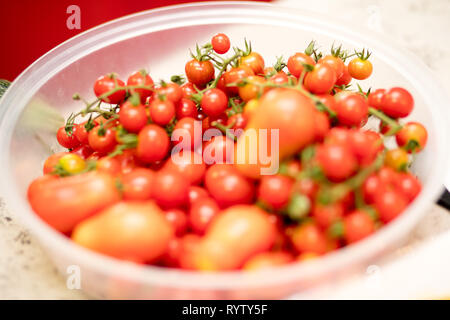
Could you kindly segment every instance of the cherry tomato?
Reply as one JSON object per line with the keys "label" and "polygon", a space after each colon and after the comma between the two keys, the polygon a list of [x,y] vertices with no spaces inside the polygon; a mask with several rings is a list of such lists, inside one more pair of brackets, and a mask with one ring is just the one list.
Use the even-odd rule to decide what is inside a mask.
{"label": "cherry tomato", "polygon": [[155,174],[152,170],[145,168],[136,168],[129,172],[124,174],[121,177],[123,199],[128,200],[141,200],[139,201],[147,200],[151,198],[153,193],[153,183],[155,179]]}
{"label": "cherry tomato", "polygon": [[158,125],[165,126],[169,124],[175,116],[176,112],[174,103],[167,99],[164,100],[156,99],[149,105],[150,112],[150,116],[153,122]]}
{"label": "cherry tomato", "polygon": [[196,104],[191,100],[186,98],[182,98],[179,102],[176,107],[176,116],[178,120],[183,118],[186,117],[196,118],[198,116],[198,112]]}
{"label": "cherry tomato", "polygon": [[378,172],[378,176],[382,182],[382,183],[387,185],[392,184],[394,183],[397,178],[398,180],[398,172],[391,168],[386,166],[383,166]]}
{"label": "cherry tomato", "polygon": [[326,64],[317,64],[312,71],[307,73],[304,80],[304,84],[306,89],[313,93],[318,94],[322,94],[331,91],[336,82],[336,74],[333,68]]}
{"label": "cherry tomato", "polygon": [[349,62],[348,67],[348,71],[351,76],[352,77],[359,80],[363,80],[368,78],[372,73],[373,68],[372,63],[368,60],[364,60],[358,57],[359,58],[355,58]]}
{"label": "cherry tomato", "polygon": [[193,118],[189,117],[184,117],[176,123],[171,138],[175,145],[179,145],[179,147],[185,150],[196,150],[201,147],[202,139],[202,126],[201,121],[197,121]]}
{"label": "cherry tomato", "polygon": [[375,199],[374,205],[378,213],[381,220],[385,223],[387,223],[391,221],[395,218],[407,207],[408,203],[406,197],[398,191],[389,189],[384,189],[383,191],[376,194]]}
{"label": "cherry tomato", "polygon": [[82,144],[88,144],[88,136],[89,132],[87,131],[85,126],[87,122],[86,120],[85,122],[75,125],[73,132],[78,141]]}
{"label": "cherry tomato", "polygon": [[351,130],[349,137],[349,143],[352,150],[356,157],[357,157],[360,164],[367,164],[371,163],[379,152],[383,150],[383,144],[382,139],[379,134],[373,131]]}
{"label": "cherry tomato", "polygon": [[225,93],[221,90],[216,88],[212,88],[205,91],[201,100],[201,107],[204,113],[209,116],[217,116],[223,113],[226,109],[228,105],[228,99]]}
{"label": "cherry tomato", "polygon": [[177,209],[170,209],[165,211],[165,216],[166,218],[172,226],[175,232],[176,237],[177,236],[181,236],[185,234],[188,226],[188,220],[187,215],[183,210]]}
{"label": "cherry tomato", "polygon": [[276,210],[280,209],[286,206],[289,202],[294,182],[291,178],[278,174],[276,175],[272,175],[262,176],[260,184],[258,188],[258,198],[266,204]]}
{"label": "cherry tomato", "polygon": [[317,147],[317,159],[326,176],[330,179],[334,181],[340,181],[345,179],[352,175],[356,170],[358,166],[357,159],[349,149],[349,148],[343,145],[339,144],[325,144]]}
{"label": "cherry tomato", "polygon": [[244,130],[247,124],[248,120],[248,116],[242,113],[238,113],[229,117],[227,121],[227,126],[230,126],[231,129],[237,130],[241,129]]}
{"label": "cherry tomato", "polygon": [[153,98],[158,98],[159,96],[163,96],[168,100],[172,101],[175,105],[182,98],[183,94],[183,92],[181,88],[178,84],[174,83],[164,83],[156,90],[155,97]]}
{"label": "cherry tomato", "polygon": [[298,78],[302,73],[304,69],[304,64],[312,65],[313,66],[316,64],[313,58],[303,53],[297,53],[288,58],[287,67],[288,69],[291,74]]}
{"label": "cherry tomato", "polygon": [[211,140],[205,143],[203,149],[203,158],[205,163],[209,165],[218,163],[219,164],[228,163],[232,163],[234,158],[233,156],[234,152],[234,142],[226,136],[213,136]]}
{"label": "cherry tomato", "polygon": [[342,218],[344,214],[344,208],[343,204],[339,202],[335,202],[335,203],[324,205],[318,203],[313,206],[312,215],[319,226],[326,230],[329,227],[335,222]]}
{"label": "cherry tomato", "polygon": [[363,125],[367,122],[368,114],[368,107],[367,100],[361,95],[357,93],[343,92],[335,96],[336,100],[335,109],[339,123],[346,126],[354,126],[359,127]]}
{"label": "cherry tomato", "polygon": [[52,173],[54,171],[55,167],[59,162],[60,158],[64,156],[70,154],[67,152],[59,152],[49,156],[45,161],[43,167],[43,173],[45,174],[43,175]]}
{"label": "cherry tomato", "polygon": [[101,153],[107,153],[112,151],[115,147],[117,143],[114,131],[110,128],[103,127],[101,126],[97,126],[90,131],[88,138],[89,144],[93,150],[97,151]]}
{"label": "cherry tomato", "polygon": [[291,240],[294,247],[298,252],[303,253],[307,252],[314,253],[319,255],[323,254],[327,252],[327,240],[324,233],[320,229],[316,224],[312,223],[306,223],[301,225],[294,228],[291,235]]}
{"label": "cherry tomato", "polygon": [[187,62],[185,67],[185,71],[188,81],[200,88],[204,87],[207,83],[214,79],[214,74],[215,72],[213,64],[209,60],[201,61],[193,59]]}
{"label": "cherry tomato", "polygon": [[[104,95],[108,92],[111,91],[118,86],[121,87],[125,86],[125,84],[121,79],[117,79],[115,75],[109,74],[111,75],[105,75],[100,77],[95,81],[94,86],[94,91],[95,95],[99,98]],[[101,99],[103,101],[107,103],[114,104],[118,104],[125,99],[126,94],[126,90],[119,90],[106,96]]]}
{"label": "cherry tomato", "polygon": [[140,160],[145,163],[150,163],[158,161],[164,159],[169,151],[170,143],[169,137],[164,129],[154,124],[149,124],[140,131],[138,136],[137,155]]}
{"label": "cherry tomato", "polygon": [[67,133],[65,129],[65,126],[63,126],[58,129],[57,134],[57,140],[60,145],[66,148],[71,149],[76,147],[81,144],[80,143],[80,142],[76,137],[73,131],[71,133]]}
{"label": "cherry tomato", "polygon": [[400,131],[396,135],[396,140],[399,147],[404,147],[409,153],[416,152],[420,152],[426,145],[428,136],[427,131],[423,125],[417,122],[409,122],[404,125]]}
{"label": "cherry tomato", "polygon": [[120,200],[120,194],[116,187],[114,178],[106,174],[94,171],[58,179],[47,179],[39,184],[37,188],[30,185],[28,192],[28,199],[31,206],[38,216],[52,227],[61,232],[65,233],[71,231],[74,226],[86,218],[115,203]]}
{"label": "cherry tomato", "polygon": [[278,252],[266,252],[258,254],[250,258],[243,266],[243,270],[249,271],[253,271],[267,269],[288,264],[292,262],[293,258],[291,254],[287,252],[282,251]]}
{"label": "cherry tomato", "polygon": [[294,190],[306,196],[312,201],[315,197],[318,191],[319,187],[317,183],[313,180],[308,178],[305,178],[298,180],[294,186]]}
{"label": "cherry tomato", "polygon": [[77,174],[81,172],[86,169],[86,162],[79,156],[75,154],[70,153],[70,154],[63,155],[59,160],[58,164],[60,165],[63,170],[70,174]]}
{"label": "cherry tomato", "polygon": [[250,67],[243,65],[240,66],[235,68],[230,69],[229,71],[225,72],[223,76],[226,87],[227,92],[233,94],[238,94],[238,87],[236,86],[229,86],[230,84],[235,83],[240,83],[243,79],[255,74],[253,70]]}
{"label": "cherry tomato", "polygon": [[82,246],[106,255],[121,259],[135,261],[145,263],[153,262],[164,254],[168,247],[170,241],[173,237],[174,231],[169,222],[165,219],[164,212],[152,202],[121,202],[102,211],[96,215],[80,223],[75,229],[72,235],[72,240],[76,243]]}
{"label": "cherry tomato", "polygon": [[214,271],[215,270],[232,270],[241,267],[248,259],[256,254],[267,251],[273,246],[277,234],[277,230],[274,224],[270,221],[269,216],[266,212],[256,206],[244,205],[238,205],[229,208],[221,212],[213,221],[207,231],[205,236],[201,242],[197,253],[194,260],[197,269]]}
{"label": "cherry tomato", "polygon": [[264,84],[266,81],[264,77],[260,76],[254,76],[256,75],[247,77],[248,80],[257,84],[254,84],[250,83],[246,84],[238,89],[239,95],[242,99],[242,100],[246,102],[250,100],[255,98],[259,98],[264,92],[265,90],[261,87],[257,85],[260,84]]}
{"label": "cherry tomato", "polygon": [[200,199],[204,197],[209,197],[209,195],[207,191],[202,187],[197,186],[193,185],[194,186],[190,186],[189,189],[188,193],[189,203],[191,206]]}
{"label": "cherry tomato", "polygon": [[213,220],[216,218],[220,211],[220,209],[216,201],[208,196],[203,198],[199,199],[194,203],[191,206],[189,213],[189,224],[194,232],[201,235],[204,234],[207,229]]}
{"label": "cherry tomato", "polygon": [[192,94],[198,93],[194,86],[191,82],[186,82],[180,87],[182,91],[182,97],[188,99],[192,96]]}
{"label": "cherry tomato", "polygon": [[170,170],[161,170],[156,172],[153,184],[153,198],[156,200],[157,204],[164,208],[174,208],[182,206],[187,204],[188,200],[189,182],[182,176],[177,172]]}
{"label": "cherry tomato", "polygon": [[403,171],[407,170],[409,161],[408,153],[403,149],[399,148],[395,148],[397,149],[388,150],[386,153],[385,158],[385,165],[395,170],[399,171]]}
{"label": "cherry tomato", "polygon": [[349,129],[347,128],[339,127],[335,127],[330,129],[324,140],[326,144],[342,144],[347,146],[350,142],[350,137],[351,133]]}
{"label": "cherry tomato", "polygon": [[226,207],[239,204],[248,204],[253,200],[254,194],[254,186],[252,182],[240,174],[234,166],[229,164],[214,164],[206,171],[205,180],[205,186],[208,191],[221,207]]}
{"label": "cherry tomato", "polygon": [[279,84],[284,84],[289,82],[289,78],[287,74],[285,72],[281,71],[280,71],[271,76],[269,79],[272,83]]}
{"label": "cherry tomato", "polygon": [[314,122],[315,126],[315,141],[321,142],[327,134],[330,129],[330,121],[328,117],[324,112],[316,111],[315,114]]}
{"label": "cherry tomato", "polygon": [[383,105],[382,102],[384,96],[386,92],[386,90],[384,89],[378,89],[374,91],[369,93],[368,98],[368,105],[376,109],[381,110]]}
{"label": "cherry tomato", "polygon": [[258,53],[256,52],[251,52],[249,55],[241,57],[239,61],[239,66],[246,66],[252,69],[253,73],[256,74],[263,74],[265,65],[263,57]]}
{"label": "cherry tomato", "polygon": [[75,154],[79,156],[83,159],[86,159],[90,157],[94,151],[89,145],[80,145],[72,150],[70,153]]}
{"label": "cherry tomato", "polygon": [[365,180],[362,186],[363,195],[365,202],[371,204],[375,201],[375,197],[377,193],[381,192],[386,187],[377,174],[372,174]]}
{"label": "cherry tomato", "polygon": [[382,98],[381,104],[382,106],[382,111],[387,115],[396,118],[402,118],[408,116],[411,112],[414,106],[414,101],[412,95],[405,89],[398,87],[394,87],[387,91]]}
{"label": "cherry tomato", "polygon": [[318,64],[326,64],[332,68],[335,72],[337,79],[341,78],[344,73],[345,65],[341,58],[333,56],[334,55],[327,55],[323,57],[318,61]]}
{"label": "cherry tomato", "polygon": [[394,183],[398,190],[399,191],[407,198],[408,202],[409,202],[413,201],[420,192],[422,187],[420,182],[416,177],[411,174],[407,173],[400,173]]}
{"label": "cherry tomato", "polygon": [[352,78],[352,77],[349,72],[347,66],[344,66],[343,72],[341,76],[337,78],[336,83],[336,85],[341,86],[345,86],[349,84],[351,82]]}
{"label": "cherry tomato", "polygon": [[230,48],[230,42],[229,37],[222,33],[220,33],[212,37],[211,43],[214,51],[219,54],[223,54],[227,52]]}
{"label": "cherry tomato", "polygon": [[[140,70],[135,72],[130,75],[127,81],[127,85],[130,86],[145,86],[153,88],[154,84],[153,80],[148,73],[144,70]],[[151,89],[141,88],[135,88],[129,90],[131,94],[136,93],[134,92],[138,93],[140,98],[141,104],[145,104],[147,98],[151,96],[153,92]]]}
{"label": "cherry tomato", "polygon": [[119,161],[115,158],[112,158],[107,156],[98,160],[96,164],[96,170],[100,172],[107,173],[114,176],[115,175],[119,174],[121,170],[121,166]]}
{"label": "cherry tomato", "polygon": [[199,184],[202,180],[206,170],[206,166],[200,154],[188,150],[184,150],[177,153],[173,154],[167,161],[164,166],[163,169],[169,170],[176,173],[180,175],[185,179],[191,184]]}
{"label": "cherry tomato", "polygon": [[374,233],[375,229],[374,222],[367,212],[363,210],[355,210],[347,215],[343,220],[344,226],[344,237],[346,242],[350,244],[359,241],[373,233]]}
{"label": "cherry tomato", "polygon": [[147,117],[147,113],[145,108],[143,105],[139,104],[135,106],[131,102],[127,101],[121,105],[119,113],[119,121],[122,126],[128,131],[134,133],[138,132],[146,125],[148,120]]}
{"label": "cherry tomato", "polygon": [[206,130],[211,128],[215,128],[215,130],[219,130],[212,125],[214,122],[217,123],[224,125],[226,125],[228,121],[228,117],[226,113],[227,112],[224,112],[217,116],[208,116],[203,118],[202,121],[202,129],[205,133],[206,131]]}

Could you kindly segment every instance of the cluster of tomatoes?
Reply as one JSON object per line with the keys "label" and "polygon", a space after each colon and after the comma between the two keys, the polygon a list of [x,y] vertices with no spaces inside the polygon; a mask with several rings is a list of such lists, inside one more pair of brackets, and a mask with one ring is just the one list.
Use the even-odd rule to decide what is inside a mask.
{"label": "cluster of tomatoes", "polygon": [[[102,76],[93,83],[96,99],[79,112],[71,115],[57,133],[57,141],[69,151],[54,153],[44,163],[44,175],[34,180],[28,188],[28,198],[32,208],[45,222],[80,245],[106,255],[139,263],[195,270],[256,270],[314,258],[365,238],[400,214],[421,190],[420,181],[408,171],[413,154],[422,150],[426,144],[428,131],[418,122],[401,123],[401,119],[411,114],[414,102],[410,93],[402,88],[382,89],[366,92],[349,90],[352,79],[367,79],[373,71],[367,50],[350,54],[341,48],[333,48],[328,56],[318,52],[313,41],[304,52],[295,53],[285,62],[279,57],[273,67],[266,67],[263,57],[245,43],[245,49],[234,48],[231,57],[222,56],[230,50],[230,40],[225,34],[218,34],[207,44],[197,49],[185,66],[186,83],[183,76],[173,76],[170,82],[155,83],[146,71],[138,71],[129,76],[126,83],[113,74]],[[243,138],[229,134],[227,129],[279,129],[279,168],[277,174],[261,175],[262,161],[233,163],[226,150],[240,147]],[[213,127],[221,133],[205,141],[195,131],[197,126],[203,132]],[[369,117],[380,119],[378,131],[363,128]],[[388,150],[383,141],[394,137],[398,147]],[[170,152],[182,143],[184,147],[176,159]],[[175,136],[175,132],[188,132],[188,135]],[[207,160],[206,148],[213,151]],[[73,99],[82,100],[76,93]]]}

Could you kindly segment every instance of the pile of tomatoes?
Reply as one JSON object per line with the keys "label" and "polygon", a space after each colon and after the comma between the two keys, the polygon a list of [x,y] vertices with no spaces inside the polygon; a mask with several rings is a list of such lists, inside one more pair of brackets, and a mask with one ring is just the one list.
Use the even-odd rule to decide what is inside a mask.
{"label": "pile of tomatoes", "polygon": [[[102,76],[95,81],[93,88],[97,98],[80,111],[71,115],[57,133],[58,143],[68,150],[52,154],[44,163],[43,174],[29,185],[28,197],[31,207],[42,220],[81,246],[109,256],[138,263],[195,270],[257,270],[314,258],[363,239],[394,219],[412,202],[421,190],[421,183],[409,170],[413,155],[426,147],[427,131],[419,122],[402,122],[413,110],[414,100],[407,90],[399,87],[364,91],[352,89],[351,79],[364,80],[372,74],[371,54],[365,50],[351,54],[339,47],[324,56],[311,41],[304,52],[297,52],[284,61],[281,56],[272,67],[266,67],[264,59],[246,41],[244,50],[234,46],[232,55],[224,56],[230,49],[230,40],[225,34],[217,34],[209,43],[197,47],[185,67],[185,75],[172,76],[170,82],[155,83],[144,69],[131,74],[125,83],[114,73]],[[279,129],[279,167],[275,174],[262,176],[263,160],[237,162],[227,151],[238,149],[250,129]],[[212,128],[219,133],[204,141],[203,133]],[[387,139],[396,140],[396,147],[388,149],[384,146]],[[365,125],[370,117],[378,128],[369,130]],[[184,146],[175,161],[173,149]],[[85,101],[75,93],[74,99]]]}

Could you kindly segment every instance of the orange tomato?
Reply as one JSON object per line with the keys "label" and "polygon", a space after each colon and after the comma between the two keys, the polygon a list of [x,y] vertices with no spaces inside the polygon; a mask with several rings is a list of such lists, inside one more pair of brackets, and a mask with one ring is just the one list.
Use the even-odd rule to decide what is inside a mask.
{"label": "orange tomato", "polygon": [[252,52],[248,55],[243,57],[239,60],[239,65],[242,66],[246,66],[253,70],[254,74],[263,74],[264,72],[264,67],[265,65],[263,57],[258,53],[256,52]]}
{"label": "orange tomato", "polygon": [[287,252],[282,251],[278,252],[267,252],[261,253],[256,255],[251,258],[244,264],[243,269],[249,271],[253,271],[271,268],[287,264],[293,261],[292,255]]}
{"label": "orange tomato", "polygon": [[43,167],[43,173],[46,174],[52,173],[54,171],[55,167],[59,162],[60,159],[64,156],[70,154],[69,152],[60,152],[50,155],[45,161]]}
{"label": "orange tomato", "polygon": [[252,82],[254,82],[258,84],[253,84],[249,83],[241,87],[239,87],[238,92],[239,90],[239,95],[242,99],[242,100],[246,102],[250,100],[255,98],[259,98],[266,90],[259,86],[257,85],[265,83],[265,78],[261,76],[249,76],[247,79]]}

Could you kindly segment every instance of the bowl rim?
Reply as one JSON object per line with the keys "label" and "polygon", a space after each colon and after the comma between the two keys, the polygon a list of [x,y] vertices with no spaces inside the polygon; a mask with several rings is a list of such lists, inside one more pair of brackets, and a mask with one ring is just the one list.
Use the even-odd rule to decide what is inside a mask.
{"label": "bowl rim", "polygon": [[[75,260],[101,274],[119,276],[132,281],[159,284],[169,287],[223,290],[245,288],[245,289],[290,282],[307,275],[313,277],[329,272],[350,264],[355,260],[366,261],[376,253],[398,241],[414,226],[441,192],[443,179],[441,172],[445,169],[446,149],[440,150],[436,157],[436,163],[430,170],[430,178],[419,196],[400,217],[371,236],[353,245],[341,249],[314,260],[251,273],[236,271],[209,273],[164,268],[153,266],[142,266],[102,255],[80,247],[47,225],[35,215],[15,184],[8,155],[13,129],[22,110],[37,90],[52,76],[81,57],[107,45],[135,35],[164,30],[181,26],[240,22],[246,23],[238,19],[250,18],[247,23],[253,24],[280,25],[294,27],[306,22],[310,23],[312,27],[323,27],[330,30],[342,32],[350,43],[366,43],[371,48],[377,48],[377,53],[392,57],[399,56],[391,61],[403,72],[416,79],[415,89],[421,88],[426,105],[432,105],[433,101],[448,101],[442,88],[425,64],[406,50],[397,48],[394,40],[361,28],[357,31],[352,30],[348,24],[337,19],[307,11],[278,6],[273,4],[235,1],[208,2],[177,5],[140,12],[108,22],[83,32],[57,46],[29,66],[12,84],[0,101],[0,161],[0,187],[8,206],[26,227],[52,250],[65,255],[67,259]],[[446,129],[444,117],[438,115],[438,111],[445,112],[444,107],[430,108],[438,145],[446,145]],[[416,65],[416,69],[407,68],[407,64]],[[233,12],[233,18],[227,17],[229,12]]]}

